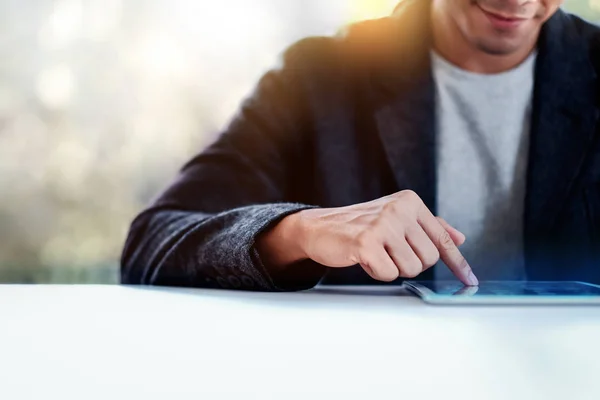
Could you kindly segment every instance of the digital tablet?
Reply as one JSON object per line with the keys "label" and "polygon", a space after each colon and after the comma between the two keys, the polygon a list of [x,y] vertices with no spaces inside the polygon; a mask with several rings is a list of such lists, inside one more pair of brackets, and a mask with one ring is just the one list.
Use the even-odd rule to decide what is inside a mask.
{"label": "digital tablet", "polygon": [[447,281],[404,281],[404,287],[421,298],[427,303],[438,304],[518,304],[561,305],[565,304],[584,305],[600,305],[600,286],[584,282],[570,281],[555,281],[551,282],[533,281],[482,281],[478,287],[464,286],[461,282]]}

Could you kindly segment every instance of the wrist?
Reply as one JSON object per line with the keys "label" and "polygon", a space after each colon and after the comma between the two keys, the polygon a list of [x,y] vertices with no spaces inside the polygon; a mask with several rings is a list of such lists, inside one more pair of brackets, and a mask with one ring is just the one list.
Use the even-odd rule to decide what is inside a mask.
{"label": "wrist", "polygon": [[304,237],[300,213],[295,213],[285,217],[272,227],[261,235],[257,240],[256,247],[265,265],[272,269],[281,270],[295,263],[306,259],[306,254],[303,249],[302,241]]}
{"label": "wrist", "polygon": [[304,244],[305,244],[306,230],[303,216],[306,210],[286,216],[282,221],[281,230],[281,236],[284,238],[283,241],[286,245],[292,263],[305,260],[308,258]]}

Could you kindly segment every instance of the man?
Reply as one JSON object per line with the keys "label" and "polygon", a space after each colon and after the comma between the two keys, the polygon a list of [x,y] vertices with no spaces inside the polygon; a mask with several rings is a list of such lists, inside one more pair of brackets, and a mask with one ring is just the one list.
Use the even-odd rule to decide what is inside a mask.
{"label": "man", "polygon": [[600,283],[600,133],[597,125],[599,84],[599,29],[558,9],[562,0],[405,0],[389,18],[357,24],[338,38],[309,38],[287,49],[280,69],[267,73],[218,141],[187,164],[176,181],[133,223],[122,258],[122,282],[128,283],[264,290],[302,290],[321,282],[330,284],[399,283],[403,278],[448,279],[454,276],[467,285],[478,285],[478,279],[582,280]]}

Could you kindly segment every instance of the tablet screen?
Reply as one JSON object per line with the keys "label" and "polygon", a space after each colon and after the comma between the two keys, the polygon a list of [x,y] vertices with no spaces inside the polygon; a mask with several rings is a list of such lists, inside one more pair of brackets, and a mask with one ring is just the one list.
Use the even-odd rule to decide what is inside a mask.
{"label": "tablet screen", "polygon": [[600,286],[580,282],[568,281],[546,282],[510,281],[484,281],[477,287],[466,287],[461,282],[443,281],[419,281],[414,283],[419,284],[427,288],[439,296],[545,296],[566,296],[570,297],[577,296],[600,296]]}

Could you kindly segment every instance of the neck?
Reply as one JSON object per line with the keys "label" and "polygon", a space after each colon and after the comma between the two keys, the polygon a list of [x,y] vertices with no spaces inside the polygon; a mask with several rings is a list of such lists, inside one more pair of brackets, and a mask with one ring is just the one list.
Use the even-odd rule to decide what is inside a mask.
{"label": "neck", "polygon": [[433,2],[431,10],[433,42],[433,46],[436,52],[448,61],[462,69],[473,72],[487,74],[492,74],[504,72],[514,68],[520,64],[534,51],[536,44],[538,35],[536,35],[528,42],[515,51],[508,54],[499,55],[487,53],[478,48],[465,37],[456,24],[446,12]]}

